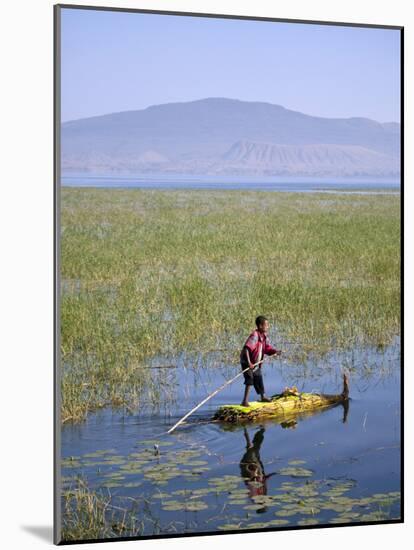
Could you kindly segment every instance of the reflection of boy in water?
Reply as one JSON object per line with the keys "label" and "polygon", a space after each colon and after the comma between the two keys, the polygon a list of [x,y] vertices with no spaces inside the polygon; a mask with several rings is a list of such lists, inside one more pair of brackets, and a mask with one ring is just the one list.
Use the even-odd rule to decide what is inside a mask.
{"label": "reflection of boy in water", "polygon": [[[267,475],[265,474],[263,465],[260,458],[260,448],[264,438],[265,429],[262,428],[256,432],[253,439],[253,443],[251,442],[246,428],[244,428],[244,434],[246,441],[246,451],[240,462],[240,468],[242,477],[245,478],[245,483],[249,491],[250,498],[261,495],[267,495],[267,479],[275,474],[273,473]],[[265,512],[268,508],[264,506],[257,511],[258,513]]]}

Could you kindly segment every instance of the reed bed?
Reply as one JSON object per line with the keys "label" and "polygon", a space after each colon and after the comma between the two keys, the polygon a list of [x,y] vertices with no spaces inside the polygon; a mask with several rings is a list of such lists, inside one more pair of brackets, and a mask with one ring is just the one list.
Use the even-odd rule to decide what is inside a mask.
{"label": "reed bed", "polygon": [[74,487],[63,492],[62,499],[62,510],[63,514],[62,529],[62,540],[66,542],[73,541],[83,541],[99,539],[117,538],[123,536],[140,536],[142,529],[142,523],[138,522],[133,508],[114,506],[113,498],[109,491],[107,495],[100,491],[90,490],[86,480],[79,477]]}
{"label": "reed bed", "polygon": [[304,353],[325,353],[330,350],[365,345],[386,346],[400,330],[400,195],[340,195],[231,191],[62,188],[61,201],[61,346],[62,368],[62,421],[84,419],[88,411],[105,406],[135,406],[140,404],[144,390],[149,390],[154,402],[162,398],[164,378],[151,375],[148,364],[155,357],[221,349],[226,360],[237,360],[239,350],[258,314],[264,314],[270,319],[275,346],[283,347],[285,342],[297,342]]}

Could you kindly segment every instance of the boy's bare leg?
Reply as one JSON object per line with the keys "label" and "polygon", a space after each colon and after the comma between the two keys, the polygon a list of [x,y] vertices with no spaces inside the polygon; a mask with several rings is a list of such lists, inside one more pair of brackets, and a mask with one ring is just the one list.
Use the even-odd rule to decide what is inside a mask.
{"label": "boy's bare leg", "polygon": [[248,397],[250,389],[250,386],[248,385],[246,385],[245,388],[244,396],[241,405],[244,406],[248,407],[249,405],[248,401]]}

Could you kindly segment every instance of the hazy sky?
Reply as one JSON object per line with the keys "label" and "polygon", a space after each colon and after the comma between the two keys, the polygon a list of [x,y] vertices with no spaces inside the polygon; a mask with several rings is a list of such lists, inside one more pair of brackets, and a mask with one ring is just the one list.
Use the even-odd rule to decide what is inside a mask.
{"label": "hazy sky", "polygon": [[400,39],[398,30],[364,28],[175,16],[72,9],[62,8],[62,121],[128,110],[142,109],[150,105],[215,97],[268,102],[316,116],[333,117],[364,116],[383,122],[400,120]]}

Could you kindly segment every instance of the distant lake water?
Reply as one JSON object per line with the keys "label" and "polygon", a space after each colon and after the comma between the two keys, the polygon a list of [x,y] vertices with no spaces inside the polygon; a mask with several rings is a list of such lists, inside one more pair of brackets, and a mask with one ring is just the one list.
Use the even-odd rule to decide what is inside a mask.
{"label": "distant lake water", "polygon": [[395,192],[400,190],[400,181],[395,179],[353,178],[301,177],[263,177],[253,176],[249,177],[177,175],[125,175],[81,173],[66,173],[61,176],[61,185],[69,187],[124,188],[166,189],[164,190],[183,189],[228,190],[294,192],[355,193],[383,194]]}

